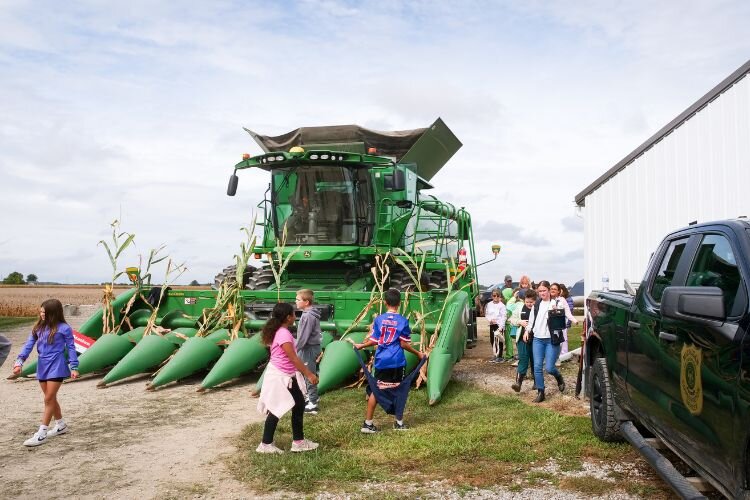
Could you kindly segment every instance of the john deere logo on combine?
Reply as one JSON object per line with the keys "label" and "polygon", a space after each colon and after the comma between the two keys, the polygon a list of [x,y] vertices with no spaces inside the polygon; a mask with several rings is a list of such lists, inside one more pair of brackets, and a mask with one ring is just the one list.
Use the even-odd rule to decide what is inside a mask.
{"label": "john deere logo on combine", "polygon": [[680,381],[681,395],[683,402],[692,415],[698,415],[702,412],[703,398],[702,389],[701,372],[702,352],[700,348],[690,345],[684,345],[681,352],[681,372]]}
{"label": "john deere logo on combine", "polygon": [[303,254],[305,258],[310,258],[311,256],[311,251],[307,250],[303,252]]}

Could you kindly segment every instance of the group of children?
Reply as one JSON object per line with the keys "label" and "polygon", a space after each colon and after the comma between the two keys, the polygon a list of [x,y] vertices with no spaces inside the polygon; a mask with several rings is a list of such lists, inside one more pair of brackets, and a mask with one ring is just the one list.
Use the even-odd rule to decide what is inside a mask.
{"label": "group of children", "polygon": [[[317,374],[317,361],[321,351],[320,315],[313,306],[314,296],[312,290],[304,289],[297,292],[296,305],[301,311],[296,341],[289,329],[295,322],[294,308],[288,303],[279,303],[274,306],[271,316],[262,330],[262,341],[271,348],[271,357],[265,374],[258,405],[259,411],[266,415],[263,437],[256,451],[260,453],[283,453],[273,442],[278,419],[291,410],[293,442],[291,452],[302,452],[317,449],[318,443],[304,439],[303,424],[304,413],[318,413]],[[387,311],[375,318],[370,336],[362,343],[353,345],[358,350],[377,345],[374,361],[374,378],[380,382],[398,385],[404,380],[406,363],[404,351],[409,351],[422,360],[423,354],[411,346],[411,333],[407,319],[398,313],[400,302],[400,292],[390,288],[384,295]],[[362,433],[371,434],[380,431],[372,420],[378,402],[375,391],[369,391],[365,419],[361,428]],[[396,413],[395,430],[408,430],[401,414]]]}
{"label": "group of children", "polygon": [[[291,452],[315,451],[319,444],[304,438],[303,421],[305,413],[317,414],[319,402],[317,364],[321,351],[320,313],[313,307],[314,293],[305,288],[296,293],[296,308],[288,303],[276,303],[260,334],[262,342],[270,349],[270,358],[265,373],[257,409],[266,416],[262,439],[256,450],[259,453],[284,453],[274,443],[274,435],[280,418],[291,410],[292,436]],[[36,343],[38,354],[37,377],[44,396],[44,410],[39,430],[23,444],[30,447],[42,445],[51,437],[69,432],[56,396],[64,378],[78,378],[78,363],[71,327],[66,323],[61,302],[51,298],[41,305],[39,318],[13,366],[13,374],[18,375]],[[374,380],[394,388],[401,384],[406,385],[405,375],[406,359],[404,351],[409,351],[421,359],[425,356],[411,346],[411,334],[407,318],[399,314],[400,292],[391,288],[384,295],[387,311],[376,318],[370,336],[362,343],[353,345],[358,350],[377,345],[374,361]],[[369,391],[365,419],[361,428],[362,433],[370,434],[380,431],[372,420],[378,401],[377,394],[382,393],[382,387],[378,386]],[[396,411],[394,429],[399,430],[409,429],[403,420],[403,405]],[[295,339],[290,330],[296,321],[295,308],[302,311]],[[48,429],[53,416],[56,420],[55,427]]]}
{"label": "group of children", "polygon": [[[511,277],[506,275],[506,288],[492,290],[492,301],[485,306],[485,316],[489,323],[490,342],[493,348],[493,357],[489,362],[500,363],[515,358],[516,376],[511,388],[519,393],[530,366],[533,368],[534,382],[532,389],[538,391],[534,402],[540,403],[545,400],[544,371],[556,379],[560,393],[566,389],[564,379],[557,369],[559,355],[567,351],[567,328],[572,324],[577,324],[577,320],[572,314],[572,300],[564,295],[568,292],[563,285],[542,280],[535,288],[530,286],[527,276],[525,286],[522,278],[521,286],[514,290],[510,287]],[[565,318],[562,324],[551,319],[559,315]],[[513,344],[517,346],[518,355],[514,355]]]}

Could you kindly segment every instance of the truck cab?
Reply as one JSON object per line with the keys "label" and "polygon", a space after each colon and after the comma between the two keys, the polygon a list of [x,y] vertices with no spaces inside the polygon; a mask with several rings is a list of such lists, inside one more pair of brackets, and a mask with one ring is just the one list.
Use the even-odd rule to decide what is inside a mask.
{"label": "truck cab", "polygon": [[634,297],[624,292],[594,292],[587,300],[586,372],[591,399],[593,431],[604,440],[620,439],[620,423],[634,421],[645,427],[726,495],[732,497],[745,495],[749,487],[750,447],[750,338],[747,334],[750,317],[748,302],[748,281],[750,274],[750,224],[740,219],[689,226],[666,236],[653,255],[643,280]]}

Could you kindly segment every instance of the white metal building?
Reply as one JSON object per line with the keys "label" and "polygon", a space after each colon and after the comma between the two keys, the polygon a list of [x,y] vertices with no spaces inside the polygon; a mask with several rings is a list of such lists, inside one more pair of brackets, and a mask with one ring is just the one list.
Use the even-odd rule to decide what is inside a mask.
{"label": "white metal building", "polygon": [[610,289],[624,289],[624,279],[640,283],[652,253],[665,234],[695,221],[701,222],[750,215],[750,75],[750,60],[578,194],[575,199],[584,217],[584,274],[586,294],[601,286],[603,276],[608,275]]}

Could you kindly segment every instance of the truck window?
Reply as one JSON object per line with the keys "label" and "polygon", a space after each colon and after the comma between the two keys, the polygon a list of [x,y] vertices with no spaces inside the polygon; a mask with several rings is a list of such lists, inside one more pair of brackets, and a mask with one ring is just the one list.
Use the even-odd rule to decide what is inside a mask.
{"label": "truck window", "polygon": [[650,290],[650,295],[655,302],[660,303],[663,293],[665,288],[673,284],[674,277],[678,264],[687,244],[687,239],[679,239],[671,242],[661,262],[658,272],[654,278]]}
{"label": "truck window", "polygon": [[693,263],[688,274],[686,286],[709,286],[718,287],[723,291],[725,308],[728,316],[736,316],[741,314],[742,302],[737,303],[737,311],[733,310],[741,283],[741,276],[729,241],[725,236],[717,234],[704,235]]}

